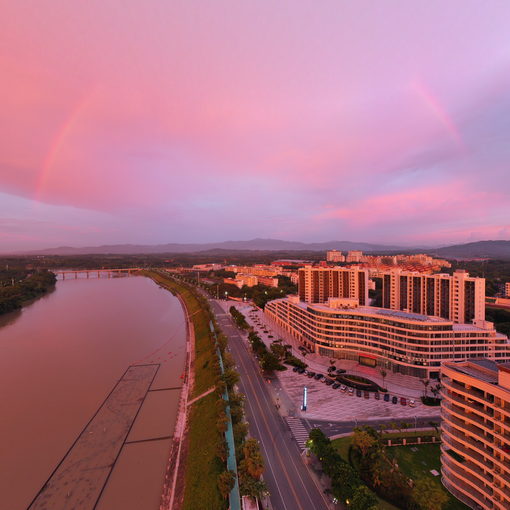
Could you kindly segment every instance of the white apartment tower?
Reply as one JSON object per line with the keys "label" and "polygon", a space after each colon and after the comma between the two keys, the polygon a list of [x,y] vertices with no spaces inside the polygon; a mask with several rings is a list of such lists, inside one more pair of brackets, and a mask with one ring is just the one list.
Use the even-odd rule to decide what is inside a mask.
{"label": "white apartment tower", "polygon": [[345,258],[341,251],[335,250],[330,250],[326,252],[326,260],[329,262],[345,262]]}
{"label": "white apartment tower", "polygon": [[329,298],[344,298],[357,299],[360,305],[368,305],[368,273],[367,269],[335,267],[334,268],[305,266],[305,268],[300,268],[298,274],[299,280],[298,285],[299,291],[299,298],[303,301],[310,303],[323,303],[327,302]]}
{"label": "white apartment tower", "polygon": [[457,323],[478,323],[485,320],[485,278],[470,277],[465,270],[456,270],[453,275],[443,274],[431,275],[404,271],[396,269],[382,272],[382,306],[389,309],[406,311],[424,315],[441,317]]}

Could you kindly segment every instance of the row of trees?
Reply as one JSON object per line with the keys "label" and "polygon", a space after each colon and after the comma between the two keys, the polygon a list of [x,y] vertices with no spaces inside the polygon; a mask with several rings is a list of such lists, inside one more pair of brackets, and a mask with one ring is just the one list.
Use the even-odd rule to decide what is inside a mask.
{"label": "row of trees", "polygon": [[[241,495],[259,499],[267,490],[266,486],[261,477],[264,468],[264,464],[258,441],[253,438],[247,438],[248,432],[248,425],[245,419],[244,406],[245,396],[235,390],[239,379],[239,374],[235,369],[235,363],[230,353],[226,349],[229,340],[221,331],[216,322],[207,300],[191,286],[187,286],[207,313],[214,326],[214,332],[211,336],[211,354],[214,361],[214,370],[216,374],[217,440],[216,455],[225,466],[229,453],[229,447],[226,441],[225,433],[227,429],[229,420],[227,410],[228,409],[232,423],[236,458],[238,469],[237,474],[226,469],[219,474],[217,482],[220,493],[226,500],[234,485],[237,476]],[[223,374],[221,370],[218,349],[222,358],[223,364]],[[228,401],[224,399],[225,391],[228,396]]]}
{"label": "row of trees", "polygon": [[233,306],[231,306],[229,310],[232,317],[234,321],[239,328],[243,330],[248,330],[250,326],[249,325],[246,320],[245,315],[240,312]]}

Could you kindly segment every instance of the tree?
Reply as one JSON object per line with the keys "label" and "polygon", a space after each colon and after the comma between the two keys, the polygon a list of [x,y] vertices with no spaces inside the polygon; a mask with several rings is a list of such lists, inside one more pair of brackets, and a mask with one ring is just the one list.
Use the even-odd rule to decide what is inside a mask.
{"label": "tree", "polygon": [[370,449],[377,443],[377,440],[370,434],[365,430],[360,429],[356,427],[352,436],[352,444],[361,451],[362,456],[365,457]]}
{"label": "tree", "polygon": [[352,499],[351,508],[353,510],[376,510],[378,502],[377,498],[367,486],[362,485],[355,489]]}
{"label": "tree", "polygon": [[262,474],[264,469],[264,462],[260,450],[259,444],[257,440],[253,438],[250,438],[244,443],[243,448],[244,460],[246,464],[246,470],[249,475],[253,478],[258,480]]}
{"label": "tree", "polygon": [[342,501],[351,500],[355,491],[362,483],[358,475],[350,464],[343,461],[338,464],[332,478],[332,485],[331,487],[333,496]]}
{"label": "tree", "polygon": [[383,382],[383,389],[385,386],[385,379],[387,375],[386,369],[382,368],[378,370],[382,378]]}
{"label": "tree", "polygon": [[275,370],[282,370],[284,367],[281,365],[277,356],[271,352],[266,351],[262,356],[260,363],[261,367],[264,371],[271,372]]}
{"label": "tree", "polygon": [[255,479],[250,476],[242,469],[243,460],[240,464],[239,473],[240,491],[242,496],[248,496],[254,499],[256,498],[260,500],[267,492],[267,487],[264,481]]}
{"label": "tree", "polygon": [[412,497],[421,510],[441,510],[448,500],[448,496],[438,483],[429,478],[419,478],[416,482],[412,492]]}
{"label": "tree", "polygon": [[225,370],[221,377],[223,381],[226,385],[229,390],[233,388],[233,387],[239,380],[239,373],[236,371],[232,369],[229,369]]}
{"label": "tree", "polygon": [[236,474],[232,471],[228,470],[221,473],[218,477],[217,483],[221,494],[226,499],[229,495],[235,484]]}

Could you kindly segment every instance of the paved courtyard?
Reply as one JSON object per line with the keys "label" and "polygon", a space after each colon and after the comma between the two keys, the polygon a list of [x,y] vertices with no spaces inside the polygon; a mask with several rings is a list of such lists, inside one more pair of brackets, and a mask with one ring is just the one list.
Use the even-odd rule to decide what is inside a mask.
{"label": "paved courtyard", "polygon": [[[370,393],[370,398],[358,397],[355,394],[351,396],[316,380],[308,378],[303,374],[295,373],[290,369],[278,374],[282,388],[298,411],[299,415],[305,418],[310,418],[335,421],[375,420],[384,419],[406,420],[412,423],[415,417],[420,418],[437,416],[440,410],[436,407],[425,406],[416,400],[416,407],[404,406],[399,403],[395,404],[381,400],[376,400],[373,393]],[[308,405],[306,413],[299,411],[302,399],[304,385],[307,387],[308,399]]]}

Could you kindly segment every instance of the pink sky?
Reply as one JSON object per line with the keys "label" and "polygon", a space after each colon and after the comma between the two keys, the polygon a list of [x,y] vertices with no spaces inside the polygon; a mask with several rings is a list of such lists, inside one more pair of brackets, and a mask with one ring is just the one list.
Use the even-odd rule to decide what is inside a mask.
{"label": "pink sky", "polygon": [[510,4],[502,1],[342,2],[335,0],[320,2],[185,2],[96,0],[80,3],[58,0],[0,2],[0,252],[65,245],[78,246],[121,243],[200,242],[267,237],[306,241],[347,240],[399,244],[441,244],[486,239],[510,239]]}

